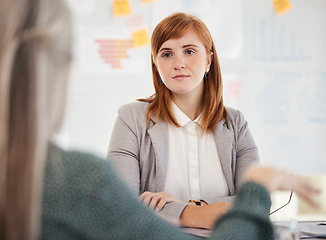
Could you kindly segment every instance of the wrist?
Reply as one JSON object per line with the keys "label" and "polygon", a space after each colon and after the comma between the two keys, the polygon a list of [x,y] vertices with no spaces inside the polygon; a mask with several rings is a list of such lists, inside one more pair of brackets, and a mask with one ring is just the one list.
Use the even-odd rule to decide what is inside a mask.
{"label": "wrist", "polygon": [[202,206],[207,205],[207,202],[203,200],[189,200],[188,203],[190,205],[198,206]]}
{"label": "wrist", "polygon": [[199,227],[198,224],[198,220],[201,219],[200,216],[200,211],[201,207],[200,206],[192,205],[187,205],[184,209],[180,216],[180,223],[185,227],[192,227],[194,228]]}

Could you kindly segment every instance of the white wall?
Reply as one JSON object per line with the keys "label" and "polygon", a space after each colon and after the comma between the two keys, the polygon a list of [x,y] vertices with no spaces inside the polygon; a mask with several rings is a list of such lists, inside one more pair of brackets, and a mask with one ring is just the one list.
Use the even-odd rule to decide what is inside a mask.
{"label": "white wall", "polygon": [[115,69],[99,60],[94,38],[119,39],[131,39],[130,17],[142,15],[144,21],[144,25],[150,34],[158,21],[174,11],[187,11],[200,17],[206,22],[214,38],[220,60],[224,84],[224,97],[227,105],[240,109],[245,115],[260,151],[261,158],[264,163],[277,165],[305,174],[326,172],[326,154],[324,154],[326,129],[326,3],[322,0],[291,0],[292,10],[281,15],[276,14],[270,0],[172,0],[157,0],[151,3],[143,3],[139,0],[130,0],[132,16],[115,17],[112,13],[112,3],[108,0],[68,0],[73,8],[75,25],[75,62],[72,75],[70,104],[67,113],[66,123],[61,135],[62,144],[71,148],[77,148],[91,151],[104,157],[106,153],[111,131],[116,117],[118,107],[140,97],[147,97],[153,93],[150,65],[150,46],[128,49],[129,58],[122,61],[123,69]]}

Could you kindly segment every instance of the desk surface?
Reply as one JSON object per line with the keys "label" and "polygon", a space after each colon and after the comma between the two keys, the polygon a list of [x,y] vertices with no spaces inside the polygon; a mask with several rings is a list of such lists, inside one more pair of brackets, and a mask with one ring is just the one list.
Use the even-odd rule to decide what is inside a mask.
{"label": "desk surface", "polygon": [[326,239],[326,220],[324,221],[300,221],[296,222],[284,221],[273,221],[273,226],[274,224],[276,234],[278,234],[286,229],[292,228],[290,229],[292,230],[296,230],[294,229],[296,226],[300,236],[300,239]]}
{"label": "desk surface", "polygon": [[[298,235],[299,235],[301,239],[306,239],[315,240],[326,239],[326,220],[324,221],[302,221],[294,222],[294,225],[296,225],[298,231]],[[293,223],[293,221],[272,221],[276,234],[277,235],[282,231],[289,228],[291,223]],[[188,228],[182,228],[185,232],[204,237],[209,237],[211,233],[211,230],[204,229]],[[283,239],[276,235],[276,240],[280,240]]]}

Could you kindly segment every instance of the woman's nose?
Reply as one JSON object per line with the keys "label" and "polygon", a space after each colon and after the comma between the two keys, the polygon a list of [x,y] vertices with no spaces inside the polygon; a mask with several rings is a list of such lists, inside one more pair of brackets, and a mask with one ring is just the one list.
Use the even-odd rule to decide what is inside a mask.
{"label": "woman's nose", "polygon": [[174,59],[174,69],[176,70],[180,69],[185,68],[186,64],[185,65],[185,60],[183,56],[176,55]]}

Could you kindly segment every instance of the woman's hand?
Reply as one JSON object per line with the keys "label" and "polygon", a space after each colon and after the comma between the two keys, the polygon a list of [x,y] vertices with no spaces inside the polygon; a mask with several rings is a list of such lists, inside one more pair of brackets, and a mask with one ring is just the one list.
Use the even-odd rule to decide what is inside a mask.
{"label": "woman's hand", "polygon": [[154,210],[155,208],[156,212],[157,212],[161,211],[165,204],[171,202],[180,202],[184,203],[185,202],[177,198],[170,194],[164,192],[152,193],[154,192],[149,192],[145,191],[147,192],[142,193],[139,198],[143,203],[145,205]]}
{"label": "woman's hand", "polygon": [[226,202],[220,202],[222,201],[202,206],[198,206],[190,205],[186,206],[182,213],[180,217],[180,222],[183,226],[187,227],[198,228],[212,229],[214,226],[217,220],[222,216],[230,209],[231,205],[230,203]]}
{"label": "woman's hand", "polygon": [[315,207],[319,207],[319,204],[315,201],[314,196],[321,192],[309,183],[307,179],[301,176],[290,173],[276,168],[268,167],[250,167],[247,171],[244,177],[244,181],[253,181],[258,183],[262,185],[270,192],[277,190],[287,190],[296,192],[300,196],[313,206]]}

